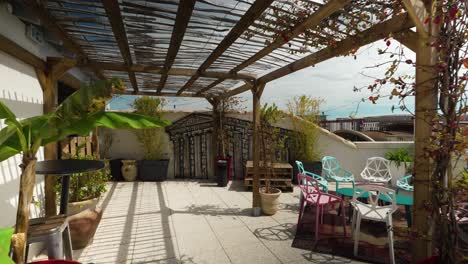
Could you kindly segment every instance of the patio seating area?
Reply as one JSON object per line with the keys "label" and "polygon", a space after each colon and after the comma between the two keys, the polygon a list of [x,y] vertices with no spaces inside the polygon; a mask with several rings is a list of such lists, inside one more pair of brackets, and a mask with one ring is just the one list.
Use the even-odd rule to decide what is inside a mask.
{"label": "patio seating area", "polygon": [[[459,264],[468,252],[466,210],[468,178],[468,70],[468,4],[464,1],[406,0],[193,0],[137,1],[9,0],[0,2],[0,75],[6,86],[0,91],[0,263],[72,264],[129,263],[355,263],[358,259],[381,264],[438,263]],[[354,121],[364,110],[377,115],[381,109],[411,113],[411,123],[387,122],[378,133],[399,127],[413,136],[413,141],[374,141],[365,135],[365,142],[347,140],[331,130],[318,126],[334,110],[346,111],[341,119]],[[337,89],[350,89],[361,97],[358,101]],[[342,68],[329,60],[348,56]],[[326,75],[315,69],[317,63],[327,68]],[[278,94],[264,96],[276,86]],[[281,77],[297,78],[280,84]],[[350,72],[362,68],[370,72]]]}
{"label": "patio seating area", "polygon": [[241,182],[235,182],[226,188],[220,188],[210,182],[180,181],[168,181],[163,183],[145,182],[129,182],[111,183],[109,190],[101,202],[105,212],[94,238],[94,242],[82,251],[75,251],[74,255],[77,260],[84,263],[256,263],[362,263],[347,259],[290,247],[294,238],[298,214],[299,189],[295,187],[293,193],[284,193],[281,197],[280,211],[273,216],[252,217],[250,211],[252,195],[243,187]]}

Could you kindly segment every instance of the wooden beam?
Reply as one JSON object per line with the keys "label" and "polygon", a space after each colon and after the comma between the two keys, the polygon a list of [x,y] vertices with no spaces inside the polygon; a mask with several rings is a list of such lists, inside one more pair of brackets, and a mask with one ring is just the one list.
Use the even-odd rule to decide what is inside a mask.
{"label": "wooden beam", "polygon": [[[142,91],[140,90],[136,95],[140,95],[155,96],[175,97],[184,97],[201,98],[205,98],[204,96],[200,96],[195,94],[191,94],[185,93],[178,95],[180,94],[174,93],[161,93],[146,91]],[[129,95],[134,95],[136,94],[135,93],[125,92],[117,92],[118,91],[114,92],[114,94]]]}
{"label": "wooden beam", "polygon": [[[248,27],[254,23],[271,4],[274,0],[264,0],[262,1],[255,1],[241,18],[238,22],[230,31],[216,48],[201,65],[198,69],[198,72],[201,73],[208,69],[237,39],[241,36]],[[191,86],[201,75],[199,74],[194,74],[189,80],[178,92],[180,94]]]}
{"label": "wooden beam", "polygon": [[[324,61],[340,55],[347,54],[352,50],[371,43],[386,37],[390,34],[399,32],[414,27],[414,24],[407,14],[405,13],[396,16],[369,29],[362,32],[357,35],[338,42],[334,47],[328,47],[300,59],[265,75],[259,78],[257,82],[266,83],[275,80],[289,74]],[[252,89],[247,84],[218,96],[218,99],[222,99],[242,93],[250,89]]]}
{"label": "wooden beam", "polygon": [[285,36],[279,37],[269,45],[258,52],[256,54],[239,65],[232,70],[233,72],[237,72],[243,69],[264,57],[270,53],[274,50],[280,47],[289,41],[297,37],[307,29],[316,27],[318,25],[325,19],[346,6],[352,0],[335,0],[329,2],[321,7],[315,12],[301,23],[297,25],[291,30],[284,32]]}
{"label": "wooden beam", "polygon": [[265,84],[261,84],[253,87],[251,91],[253,96],[253,158],[253,169],[254,173],[253,177],[252,194],[252,205],[254,217],[258,215],[260,208],[260,194],[259,190],[260,186],[260,176],[259,172],[260,160],[260,128],[261,124],[260,115],[261,104],[260,100],[265,86]]}
{"label": "wooden beam", "polygon": [[[37,70],[41,70],[42,72],[46,72],[50,70],[46,62],[39,57],[30,52],[4,36],[0,34],[0,51],[1,51],[31,66]],[[69,86],[75,89],[80,89],[81,82],[77,78],[72,75],[68,73],[60,74],[56,71],[55,75],[60,75],[59,80],[63,82]],[[53,64],[57,61],[64,58],[48,58]],[[70,63],[75,63],[70,59],[67,63],[69,68]]]}
{"label": "wooden beam", "polygon": [[81,81],[71,74],[69,73],[65,73],[59,80],[68,86],[76,90],[80,89],[81,85]]}
{"label": "wooden beam", "polygon": [[423,0],[403,0],[403,3],[407,11],[414,23],[417,29],[418,34],[423,37],[426,38],[429,36],[428,32],[428,28],[426,24],[424,23],[425,19],[430,18],[428,10]]}
{"label": "wooden beam", "polygon": [[35,68],[44,71],[46,70],[47,66],[45,61],[38,57],[11,40],[4,36],[0,34],[0,51],[1,51]]}
{"label": "wooden beam", "polygon": [[193,11],[195,4],[196,0],[186,0],[184,1],[180,1],[179,4],[176,19],[173,30],[169,47],[164,66],[164,70],[161,76],[157,92],[160,93],[164,87],[167,80],[167,73],[171,68],[174,62],[181,45],[182,41]]}
{"label": "wooden beam", "polygon": [[[45,7],[43,6],[42,1],[30,0],[23,0],[24,4],[24,7],[28,9],[31,13],[36,14],[46,29],[53,33],[62,40],[65,47],[75,53],[81,59],[87,60],[87,56],[81,46],[74,41],[73,39],[47,11]],[[100,79],[106,79],[106,78],[99,69],[92,69],[96,76]]]}
{"label": "wooden beam", "polygon": [[73,59],[67,58],[62,58],[48,57],[47,59],[47,63],[49,67],[48,71],[47,75],[48,74],[53,81],[57,81],[58,80],[70,69],[76,66],[77,65],[77,61]]}
{"label": "wooden beam", "polygon": [[[99,68],[103,70],[122,71],[142,72],[149,73],[161,74],[164,72],[164,68],[155,65],[135,64],[128,66],[122,63],[102,62],[88,61],[80,64],[80,66],[86,67]],[[199,74],[204,77],[215,78],[235,79],[246,80],[255,80],[256,76],[255,75],[247,74],[224,72],[216,71],[206,71]],[[197,70],[185,68],[172,68],[165,74],[169,75],[184,76],[192,76],[198,73]]]}
{"label": "wooden beam", "polygon": [[419,34],[409,29],[402,32],[398,34],[395,34],[394,38],[404,45],[405,46],[414,52],[416,52],[418,48],[419,38],[420,37]]}
{"label": "wooden beam", "polygon": [[[113,33],[120,50],[123,59],[125,64],[129,66],[133,64],[130,50],[124,24],[123,19],[118,1],[114,0],[101,0],[112,28]],[[133,88],[136,94],[138,91],[138,85],[136,79],[135,73],[129,70],[128,73],[129,79]]]}
{"label": "wooden beam", "polygon": [[259,51],[254,55],[237,66],[231,72],[237,72],[245,68],[269,54],[276,49],[280,47],[289,41],[297,37],[307,29],[312,28],[318,25],[325,19],[331,15],[338,11],[347,5],[352,0],[333,0],[335,1],[330,1],[326,4],[322,6],[315,12],[301,23],[297,25],[290,31],[284,32],[284,36],[279,37],[266,47]]}

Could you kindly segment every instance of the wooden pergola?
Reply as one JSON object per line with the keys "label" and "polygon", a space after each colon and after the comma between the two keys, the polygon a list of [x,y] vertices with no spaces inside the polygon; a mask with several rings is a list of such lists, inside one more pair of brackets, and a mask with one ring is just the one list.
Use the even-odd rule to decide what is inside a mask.
{"label": "wooden pergola", "polygon": [[[416,53],[416,81],[415,156],[421,157],[431,132],[430,121],[435,114],[437,93],[433,88],[433,73],[423,70],[420,66],[434,65],[434,50],[426,44],[437,35],[437,29],[431,22],[423,23],[431,14],[431,1],[415,0],[392,1],[382,0],[301,0],[303,11],[294,14],[291,10],[300,10],[295,0],[227,0],[223,1],[207,0],[135,0],[101,0],[50,0],[46,1],[24,0],[13,2],[38,17],[43,28],[57,37],[62,44],[57,46],[70,56],[59,58],[50,58],[44,61],[25,50],[3,36],[0,36],[0,49],[35,67],[44,93],[44,111],[50,111],[55,105],[54,83],[65,76],[66,72],[73,67],[79,67],[97,79],[120,77],[126,84],[126,94],[206,98],[216,108],[221,100],[251,90],[253,97],[254,147],[253,154],[255,173],[253,188],[253,208],[259,207],[259,136],[260,100],[266,84],[284,76],[335,57],[348,54],[360,47],[388,37],[393,37]],[[424,205],[430,198],[429,187],[430,167],[427,159],[415,158],[415,185],[414,226],[423,231],[428,230]],[[49,214],[54,211],[54,194],[51,177],[46,177],[46,207]],[[294,22],[292,26],[282,29],[275,27],[286,15]],[[429,248],[416,246],[415,250],[416,260],[428,255]],[[54,146],[46,146],[45,156],[48,160],[57,156]],[[76,86],[77,82],[68,76],[68,82]],[[217,150],[216,139],[213,145]]]}

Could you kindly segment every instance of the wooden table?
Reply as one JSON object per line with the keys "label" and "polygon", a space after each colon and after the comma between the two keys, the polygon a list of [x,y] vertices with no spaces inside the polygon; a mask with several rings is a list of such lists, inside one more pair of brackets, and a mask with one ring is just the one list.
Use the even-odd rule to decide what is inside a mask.
{"label": "wooden table", "polygon": [[60,214],[67,214],[70,179],[71,174],[95,171],[104,168],[104,164],[102,161],[94,160],[82,160],[71,159],[67,160],[50,160],[37,162],[36,167],[36,174],[52,175],[56,175],[62,177],[61,195],[60,202]]}

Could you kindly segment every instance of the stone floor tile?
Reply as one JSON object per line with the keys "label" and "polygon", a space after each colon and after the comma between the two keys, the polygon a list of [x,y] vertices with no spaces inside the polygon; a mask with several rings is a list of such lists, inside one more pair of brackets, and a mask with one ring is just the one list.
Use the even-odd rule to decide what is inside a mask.
{"label": "stone floor tile", "polygon": [[229,248],[225,248],[226,252],[232,263],[237,264],[237,263],[241,264],[250,263],[269,263],[267,264],[281,263],[260,241],[256,241],[258,242],[252,243],[244,244]]}

